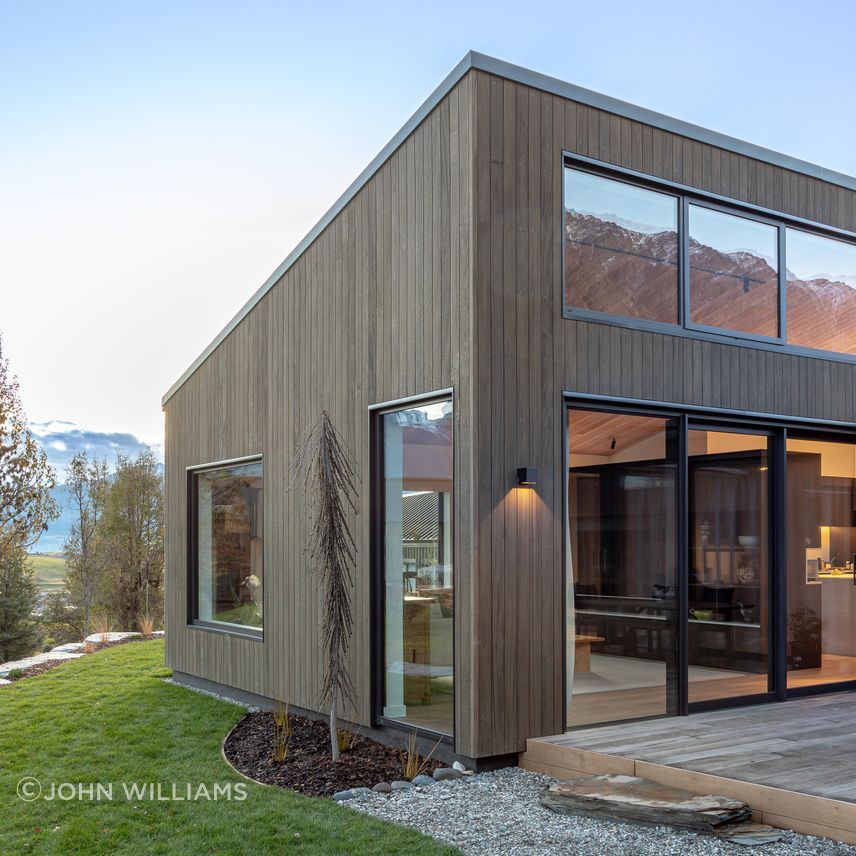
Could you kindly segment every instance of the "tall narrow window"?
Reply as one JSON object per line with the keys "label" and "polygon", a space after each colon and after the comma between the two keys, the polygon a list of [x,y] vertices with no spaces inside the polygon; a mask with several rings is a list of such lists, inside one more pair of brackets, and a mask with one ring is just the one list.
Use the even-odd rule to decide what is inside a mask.
{"label": "tall narrow window", "polygon": [[789,228],[786,232],[787,287],[787,327],[788,341],[795,345],[856,355],[856,245]]}
{"label": "tall narrow window", "polygon": [[778,309],[778,230],[776,226],[692,204],[689,211],[690,319],[693,323],[768,337],[779,336]]}
{"label": "tall narrow window", "polygon": [[598,176],[577,169],[565,168],[564,252],[565,302],[569,307],[672,324],[678,323],[678,202],[676,197]]}
{"label": "tall narrow window", "polygon": [[454,651],[453,647],[454,597],[451,526],[453,498],[453,426],[452,401],[442,401],[382,415],[383,455],[383,531],[385,615],[385,669],[384,716],[439,733],[452,733],[454,725]]}
{"label": "tall narrow window", "polygon": [[262,462],[255,461],[251,463],[194,471],[190,479],[193,507],[192,569],[196,599],[194,617],[201,622],[211,622],[229,627],[257,632],[263,627],[263,565]]}

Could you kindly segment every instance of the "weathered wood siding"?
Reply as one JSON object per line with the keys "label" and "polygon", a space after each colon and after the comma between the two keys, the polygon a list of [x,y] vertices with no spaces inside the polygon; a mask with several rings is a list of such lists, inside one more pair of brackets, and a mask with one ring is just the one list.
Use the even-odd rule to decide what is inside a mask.
{"label": "weathered wood siding", "polygon": [[[476,465],[477,636],[479,656],[475,687],[477,754],[486,755],[523,750],[526,736],[561,733],[563,678],[562,522],[563,390],[856,422],[856,366],[832,360],[815,359],[562,318],[561,230],[563,149],[694,187],[838,227],[856,231],[856,195],[853,191],[676,135],[479,71],[475,73],[474,163],[475,183],[474,239],[476,415],[473,443]],[[536,491],[513,489],[517,466],[536,466],[541,474]]]}
{"label": "weathered wood siding", "polygon": [[[360,699],[359,710],[347,712],[360,723],[370,722],[369,465],[369,405],[449,387],[455,390],[455,467],[457,491],[454,517],[458,696],[468,692],[472,652],[468,627],[472,605],[470,545],[471,395],[472,76],[468,74],[422,122],[283,277],[166,404],[168,664],[178,670],[302,707],[316,708],[322,672],[318,638],[319,601],[305,564],[300,514],[303,498],[287,494],[286,470],[298,440],[325,408],[356,455],[361,492],[355,530],[358,549],[351,670]],[[186,467],[256,453],[264,455],[265,503],[265,637],[263,643],[186,626]],[[456,723],[461,751],[471,749],[472,727],[465,716]]]}

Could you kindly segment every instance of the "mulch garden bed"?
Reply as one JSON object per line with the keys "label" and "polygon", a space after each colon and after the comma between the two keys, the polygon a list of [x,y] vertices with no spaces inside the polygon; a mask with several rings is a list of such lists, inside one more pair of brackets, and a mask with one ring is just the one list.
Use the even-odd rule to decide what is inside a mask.
{"label": "mulch garden bed", "polygon": [[13,682],[21,680],[41,674],[68,661],[66,660],[51,660],[45,662],[33,665],[23,670],[20,675],[9,674],[6,679]]}
{"label": "mulch garden bed", "polygon": [[[402,778],[403,772],[399,751],[358,734],[352,747],[341,754],[338,763],[331,759],[328,724],[291,714],[293,729],[285,761],[279,763],[273,760],[273,714],[269,712],[248,713],[237,725],[225,741],[224,750],[226,757],[244,775],[261,782],[291,789],[310,796],[329,796],[336,792],[358,787],[372,787],[382,781],[391,782]],[[431,758],[422,771],[428,775],[443,764]]]}

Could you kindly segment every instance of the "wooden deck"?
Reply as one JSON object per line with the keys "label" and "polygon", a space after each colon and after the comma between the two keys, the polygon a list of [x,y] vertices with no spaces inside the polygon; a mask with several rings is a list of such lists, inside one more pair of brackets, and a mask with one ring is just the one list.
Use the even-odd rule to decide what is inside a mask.
{"label": "wooden deck", "polygon": [[611,773],[641,776],[663,784],[745,800],[752,807],[757,819],[772,825],[856,844],[856,693],[837,693],[781,703],[579,730],[552,737],[530,739],[520,759],[521,767],[567,779],[582,775]]}

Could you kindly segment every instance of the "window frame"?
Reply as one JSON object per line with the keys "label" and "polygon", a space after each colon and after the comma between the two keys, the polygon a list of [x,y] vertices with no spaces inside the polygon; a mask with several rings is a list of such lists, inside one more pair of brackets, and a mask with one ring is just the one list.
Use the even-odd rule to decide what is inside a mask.
{"label": "window frame", "polygon": [[[225,622],[198,618],[199,577],[198,552],[198,480],[199,474],[216,470],[258,463],[262,466],[262,488],[264,492],[264,463],[262,454],[257,454],[186,467],[187,507],[187,607],[186,626],[191,629],[209,631],[229,636],[234,636],[260,642],[264,641],[264,619],[262,628],[256,628]],[[267,586],[262,584],[262,615],[267,616]],[[263,541],[262,552],[262,562],[263,574],[265,567],[265,550]],[[262,502],[263,528],[264,533],[264,498]]]}
{"label": "window frame", "polygon": [[[373,726],[386,728],[403,734],[414,732],[418,735],[455,747],[457,743],[457,727],[459,692],[458,681],[453,679],[453,716],[451,733],[437,731],[384,716],[386,663],[386,606],[385,529],[384,416],[422,406],[449,401],[453,408],[452,457],[454,503],[456,452],[458,439],[455,412],[456,402],[453,388],[444,388],[433,392],[415,395],[369,405],[368,410],[370,449],[370,573],[371,721]],[[452,594],[454,620],[452,626],[453,676],[458,677],[457,654],[458,591],[455,583]],[[449,522],[452,556],[453,578],[457,583],[454,512]]]}
{"label": "window frame", "polygon": [[[757,349],[847,363],[856,365],[856,355],[792,344],[787,341],[787,325],[786,228],[791,227],[807,233],[856,245],[856,232],[850,231],[707,191],[563,150],[558,225],[561,252],[560,297],[563,318],[679,336],[702,341],[745,346]],[[566,299],[565,264],[566,244],[564,230],[565,196],[565,168],[570,168],[677,197],[679,201],[678,238],[679,321],[675,324],[649,320],[633,316],[624,316],[573,307]],[[770,337],[690,322],[688,206],[691,204],[778,227],[778,302],[779,336]]]}

